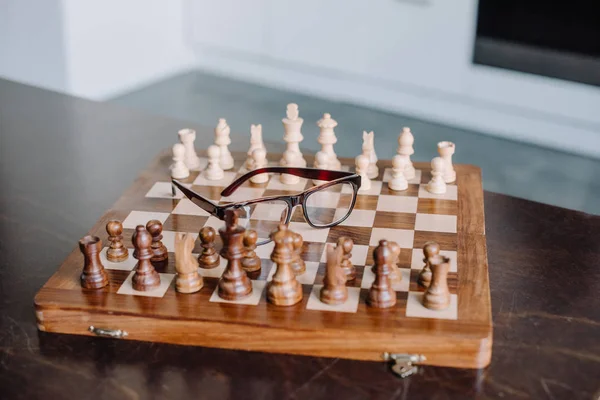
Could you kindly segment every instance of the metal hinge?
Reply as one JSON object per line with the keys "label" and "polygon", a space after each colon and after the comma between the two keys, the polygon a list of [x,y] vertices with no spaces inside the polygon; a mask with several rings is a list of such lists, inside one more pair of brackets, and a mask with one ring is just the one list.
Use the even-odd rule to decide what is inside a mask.
{"label": "metal hinge", "polygon": [[122,338],[128,336],[128,332],[118,329],[120,330],[97,328],[93,326],[89,326],[88,330],[94,334],[98,336],[104,337],[115,338]]}
{"label": "metal hinge", "polygon": [[386,352],[382,355],[384,360],[389,361],[393,361],[393,365],[391,367],[392,371],[401,378],[405,378],[412,375],[418,371],[418,366],[413,364],[425,362],[426,358],[424,355],[416,354],[402,354],[390,353]]}

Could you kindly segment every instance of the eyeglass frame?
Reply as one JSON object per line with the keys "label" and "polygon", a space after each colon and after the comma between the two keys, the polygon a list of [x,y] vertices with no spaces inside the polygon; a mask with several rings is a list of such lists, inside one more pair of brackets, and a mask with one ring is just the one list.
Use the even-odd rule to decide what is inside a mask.
{"label": "eyeglass frame", "polygon": [[[320,185],[315,186],[295,195],[278,195],[220,205],[198,194],[185,186],[176,179],[172,179],[172,184],[180,190],[193,203],[205,211],[221,220],[225,221],[225,212],[230,209],[237,209],[263,202],[276,200],[285,202],[288,207],[285,224],[290,223],[294,207],[301,205],[306,222],[312,227],[318,229],[324,229],[338,225],[347,219],[353,210],[361,183],[361,176],[355,173],[343,171],[326,170],[313,168],[287,167],[266,167],[250,171],[233,181],[230,185],[223,189],[220,195],[225,197],[234,193],[237,188],[254,176],[266,173],[274,173],[294,175],[303,178],[327,182]],[[347,214],[339,220],[325,225],[315,225],[311,221],[304,206],[306,200],[311,194],[341,183],[349,183],[353,189],[353,197]]]}

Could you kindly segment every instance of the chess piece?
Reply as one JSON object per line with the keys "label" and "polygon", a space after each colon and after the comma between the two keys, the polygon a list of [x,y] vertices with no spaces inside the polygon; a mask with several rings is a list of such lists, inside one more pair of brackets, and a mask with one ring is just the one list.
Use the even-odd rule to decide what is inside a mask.
{"label": "chess piece", "polygon": [[[267,167],[266,150],[261,148],[253,151],[252,155],[253,161],[253,169],[258,169]],[[250,180],[251,183],[260,184],[265,183],[269,180],[269,176],[266,172],[262,174],[259,174],[251,177]]]}
{"label": "chess piece", "polygon": [[[329,170],[329,156],[325,153],[321,151],[320,151],[315,154],[314,168],[325,170]],[[328,181],[318,180],[312,180],[313,184],[316,186],[320,185]]]}
{"label": "chess piece", "polygon": [[79,242],[79,246],[81,251],[84,256],[84,264],[82,273],[80,276],[80,282],[82,287],[88,289],[99,289],[108,285],[108,275],[103,266],[100,259],[100,252],[102,248],[102,242],[98,237],[89,235],[83,237]]}
{"label": "chess piece", "polygon": [[[286,152],[283,154],[283,158],[287,167],[298,167],[298,155],[293,152]],[[294,185],[300,183],[300,177],[290,174],[280,174],[280,180],[283,184],[288,185]]]}
{"label": "chess piece", "polygon": [[247,153],[247,157],[244,165],[247,171],[253,170],[254,166],[254,161],[252,157],[253,151],[259,148],[265,149],[262,137],[262,124],[252,125],[251,126],[250,130],[251,134],[250,143],[250,147]]}
{"label": "chess piece", "polygon": [[406,167],[405,160],[402,155],[395,155],[392,160],[392,177],[388,184],[389,189],[396,191],[403,191],[408,189],[408,182],[404,175],[405,167]]}
{"label": "chess piece", "polygon": [[344,272],[347,281],[353,281],[356,277],[356,270],[351,260],[352,254],[351,252],[353,248],[353,242],[350,238],[341,236],[343,237],[338,238],[337,245],[342,251],[342,258],[340,264],[341,267]]}
{"label": "chess piece", "polygon": [[402,156],[405,162],[405,166],[404,175],[407,180],[414,179],[415,175],[415,170],[410,158],[411,155],[414,154],[414,150],[413,146],[414,142],[414,138],[409,127],[404,127],[402,132],[398,138],[398,142],[399,146],[397,150],[397,153]]}
{"label": "chess piece", "polygon": [[369,306],[376,308],[386,308],[393,307],[396,303],[396,294],[389,279],[389,275],[394,258],[394,254],[390,248],[388,242],[385,240],[380,240],[378,245],[373,252],[373,256],[375,264],[375,279],[368,293],[366,301]]}
{"label": "chess piece", "polygon": [[243,269],[247,272],[253,272],[261,270],[261,260],[255,251],[257,244],[258,235],[255,230],[247,229],[244,234],[243,241],[245,253],[241,261]]}
{"label": "chess piece", "polygon": [[175,240],[175,267],[177,274],[175,281],[176,290],[181,293],[193,293],[199,291],[203,286],[203,278],[198,272],[198,261],[193,257],[192,252],[195,240],[189,233],[177,233]]}
{"label": "chess piece", "polygon": [[152,236],[148,232],[143,225],[138,225],[132,237],[132,241],[135,249],[134,256],[139,260],[134,269],[135,272],[132,278],[132,286],[134,290],[141,291],[148,291],[157,288],[160,284],[160,276],[156,271],[150,261],[153,255],[151,247],[152,243]]}
{"label": "chess piece", "polygon": [[152,243],[151,248],[153,255],[151,259],[151,263],[165,263],[168,259],[168,251],[166,247],[162,242],[163,235],[162,237],[163,226],[161,222],[157,220],[150,220],[146,226],[146,230],[151,234],[152,238]]}
{"label": "chess piece", "polygon": [[224,172],[220,165],[220,149],[217,145],[212,145],[207,148],[208,161],[208,165],[207,169],[203,172],[205,179],[213,181],[223,179],[224,175]]}
{"label": "chess piece", "polygon": [[199,233],[199,237],[201,242],[202,251],[198,257],[198,262],[200,267],[206,269],[210,269],[215,268],[220,265],[220,257],[215,248],[214,247],[214,242],[216,237],[216,233],[215,229],[209,226],[206,226],[201,229]]}
{"label": "chess piece", "polygon": [[424,259],[423,257],[424,266],[420,272],[417,281],[419,285],[426,288],[430,285],[432,277],[432,273],[430,268],[430,264],[429,260],[433,257],[439,255],[440,251],[440,247],[438,243],[434,242],[426,242],[423,248]]}
{"label": "chess piece", "polygon": [[320,133],[317,140],[322,146],[321,151],[327,154],[329,159],[329,168],[333,170],[341,170],[341,164],[334,151],[333,146],[337,141],[334,130],[338,123],[332,119],[330,113],[325,113],[322,118],[317,123],[317,125],[320,129]]}
{"label": "chess piece", "polygon": [[276,270],[271,281],[267,283],[267,298],[270,303],[279,306],[290,306],[296,304],[301,301],[303,297],[302,286],[297,280],[294,272],[291,266],[294,256],[294,252],[292,246],[293,238],[288,230],[286,225],[280,224],[276,231],[272,232],[270,236],[275,246],[270,258],[276,265]]}
{"label": "chess piece", "polygon": [[446,163],[441,157],[435,157],[431,162],[431,166],[432,170],[431,172],[432,178],[427,185],[427,189],[430,193],[437,194],[442,194],[446,193],[447,187],[443,177],[445,167]]}
{"label": "chess piece", "polygon": [[292,153],[296,155],[295,159],[298,167],[306,167],[306,162],[299,148],[299,143],[303,140],[303,136],[301,132],[301,128],[303,123],[303,119],[299,117],[298,107],[297,104],[291,103],[287,105],[286,118],[282,119],[285,133],[283,138],[287,145],[286,149],[280,162],[280,166],[288,166],[285,156],[286,153]]}
{"label": "chess piece", "polygon": [[363,131],[363,143],[362,147],[363,155],[369,157],[369,164],[367,174],[370,179],[376,179],[379,174],[379,169],[377,165],[377,161],[378,161],[374,146],[374,135],[373,131],[369,132]]}
{"label": "chess piece", "polygon": [[305,262],[302,257],[303,247],[303,238],[301,234],[289,231],[292,236],[292,243],[294,255],[291,264],[291,266],[296,276],[303,274],[306,270]]}
{"label": "chess piece", "polygon": [[429,258],[429,262],[432,274],[431,282],[423,296],[423,304],[426,308],[434,310],[442,310],[447,308],[450,304],[450,295],[447,282],[450,258],[438,255]]}
{"label": "chess piece", "polygon": [[332,244],[327,244],[327,260],[325,277],[323,286],[320,291],[320,300],[324,303],[331,305],[337,305],[342,304],[348,299],[348,290],[346,286],[346,274],[340,265],[342,257],[343,248],[339,246],[334,248]]}
{"label": "chess piece", "polygon": [[234,165],[234,161],[232,156],[227,146],[231,143],[230,134],[230,128],[224,118],[219,118],[217,126],[215,129],[215,143],[219,148],[220,152],[219,163],[220,167],[224,170],[232,169]]}
{"label": "chess piece", "polygon": [[361,154],[355,158],[356,169],[356,173],[361,176],[361,185],[358,192],[365,192],[371,189],[371,181],[368,176],[367,173],[369,162],[369,158]]}
{"label": "chess piece", "polygon": [[108,234],[108,240],[110,244],[106,254],[107,260],[111,262],[122,262],[128,258],[128,250],[124,246],[122,241],[123,237],[123,226],[121,222],[117,220],[110,220],[106,226],[106,230]]}
{"label": "chess piece", "polygon": [[439,155],[443,158],[446,163],[443,176],[445,183],[452,183],[456,181],[456,173],[453,167],[452,161],[452,157],[455,152],[455,144],[451,142],[447,141],[442,141],[437,144],[438,150]]}
{"label": "chess piece", "polygon": [[185,152],[186,150],[184,145],[180,143],[175,143],[172,148],[173,158],[172,157],[173,163],[170,168],[171,170],[171,177],[175,179],[183,179],[187,178],[190,174],[189,168],[185,165]]}
{"label": "chess piece", "polygon": [[390,265],[390,271],[388,276],[391,284],[395,285],[400,283],[402,279],[402,275],[398,266],[399,258],[401,251],[401,247],[396,243],[398,242],[388,241],[389,247],[393,254],[393,261]]}
{"label": "chess piece", "polygon": [[226,300],[238,300],[247,297],[252,293],[253,287],[251,281],[242,267],[241,260],[244,255],[243,238],[245,229],[238,225],[238,215],[236,210],[227,210],[225,217],[226,226],[219,229],[219,233],[222,239],[223,243],[221,254],[227,261],[227,265],[218,283],[218,296]]}
{"label": "chess piece", "polygon": [[185,149],[184,156],[184,162],[186,167],[190,170],[199,170],[201,166],[201,162],[199,157],[197,156],[194,144],[196,138],[196,134],[195,130],[186,128],[178,131],[179,138]]}

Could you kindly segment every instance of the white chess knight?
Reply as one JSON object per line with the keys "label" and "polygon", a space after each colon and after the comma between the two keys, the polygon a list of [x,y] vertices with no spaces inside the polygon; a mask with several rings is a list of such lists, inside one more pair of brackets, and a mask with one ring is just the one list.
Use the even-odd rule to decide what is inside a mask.
{"label": "white chess knight", "polygon": [[234,164],[233,158],[229,150],[228,151],[228,146],[231,142],[230,135],[230,128],[224,118],[220,118],[217,125],[215,129],[215,143],[220,149],[220,166],[223,170],[227,170],[233,168]]}
{"label": "white chess knight", "polygon": [[379,169],[377,165],[378,158],[377,157],[374,146],[374,135],[373,131],[369,132],[363,131],[363,143],[362,147],[363,155],[369,157],[368,175],[370,179],[376,179],[379,174]]}
{"label": "white chess knight", "polygon": [[446,193],[447,187],[443,177],[444,171],[446,166],[446,162],[440,157],[434,157],[431,162],[432,173],[432,178],[427,185],[427,189],[430,193],[437,194],[442,194]]}
{"label": "white chess knight", "polygon": [[337,141],[335,134],[334,129],[338,124],[335,120],[332,119],[330,113],[325,113],[322,118],[317,123],[317,125],[320,129],[320,133],[317,140],[322,146],[321,151],[327,154],[329,158],[329,168],[333,170],[341,170],[341,164],[334,151],[333,146]]}
{"label": "white chess knight", "polygon": [[173,156],[173,163],[171,166],[171,177],[175,179],[183,179],[187,178],[190,174],[189,170],[186,166],[184,162],[185,156],[185,147],[182,143],[178,143],[173,146],[172,150]]}
{"label": "white chess knight", "polygon": [[404,127],[402,132],[398,138],[398,145],[397,153],[402,156],[405,160],[406,168],[404,172],[405,177],[408,181],[415,177],[415,170],[410,158],[411,155],[414,154],[414,150],[413,146],[414,142],[414,138],[409,127]]}
{"label": "white chess knight", "polygon": [[[287,152],[284,153],[285,165],[288,167],[298,167],[300,161],[296,152]],[[300,178],[297,176],[289,174],[280,174],[280,180],[283,184],[290,185],[294,185],[300,183]]]}
{"label": "white chess knight", "polygon": [[443,141],[438,143],[438,152],[444,160],[446,164],[444,173],[443,178],[446,183],[452,183],[456,181],[456,173],[453,167],[452,161],[452,157],[455,152],[455,144],[451,142],[447,141]]}
{"label": "white chess knight", "polygon": [[201,162],[199,157],[198,157],[194,147],[194,142],[196,138],[196,134],[195,130],[186,128],[178,131],[178,135],[181,142],[185,148],[184,162],[187,168],[191,170],[199,170],[201,166]]}
{"label": "white chess knight", "polygon": [[244,165],[247,171],[253,170],[253,161],[252,154],[255,149],[262,148],[266,150],[263,142],[262,135],[262,124],[252,125],[251,126],[250,130],[251,134],[250,143],[250,147],[247,153],[247,158]]}
{"label": "white chess knight", "polygon": [[224,175],[224,172],[220,165],[220,148],[216,145],[212,145],[207,148],[208,160],[208,166],[204,172],[204,176],[207,180],[211,180],[211,181],[223,179]]}
{"label": "white chess knight", "polygon": [[[306,167],[307,164],[300,150],[299,143],[303,140],[303,136],[301,132],[301,128],[303,123],[303,119],[299,117],[298,105],[293,103],[287,104],[286,117],[282,119],[285,133],[283,139],[288,144],[284,153],[295,153],[297,159],[298,167]],[[280,161],[280,166],[286,166],[284,155]]]}
{"label": "white chess knight", "polygon": [[[268,163],[266,157],[267,153],[264,148],[258,148],[253,151],[252,155],[253,161],[253,170],[262,168],[267,167]],[[250,182],[257,184],[261,184],[266,182],[270,179],[267,173],[262,173],[264,174],[259,174],[254,176],[250,178]]]}
{"label": "white chess knight", "polygon": [[406,167],[405,160],[401,155],[395,155],[392,160],[392,177],[388,184],[389,188],[394,191],[403,191],[408,189],[408,182],[404,175],[405,167]]}
{"label": "white chess knight", "polygon": [[369,163],[369,158],[366,156],[361,154],[355,158],[356,173],[361,176],[361,185],[358,192],[363,192],[367,191],[371,189],[371,181],[367,174]]}
{"label": "white chess knight", "polygon": [[[314,167],[320,169],[326,170],[329,169],[329,156],[325,153],[321,151],[320,151],[316,153],[315,158]],[[316,180],[312,181],[315,186],[321,185],[327,181]]]}

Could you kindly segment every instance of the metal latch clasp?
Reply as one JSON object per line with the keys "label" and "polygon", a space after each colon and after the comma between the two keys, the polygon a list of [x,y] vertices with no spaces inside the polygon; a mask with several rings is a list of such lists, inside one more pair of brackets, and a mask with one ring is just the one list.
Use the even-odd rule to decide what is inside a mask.
{"label": "metal latch clasp", "polygon": [[88,330],[92,333],[98,336],[104,337],[115,338],[122,338],[128,336],[128,332],[118,329],[120,330],[97,328],[93,326],[89,326]]}
{"label": "metal latch clasp", "polygon": [[427,359],[424,355],[416,354],[401,354],[389,353],[385,352],[383,355],[383,359],[387,361],[393,360],[393,364],[391,368],[393,372],[401,378],[405,378],[412,375],[417,372],[418,366],[413,364],[423,362]]}

